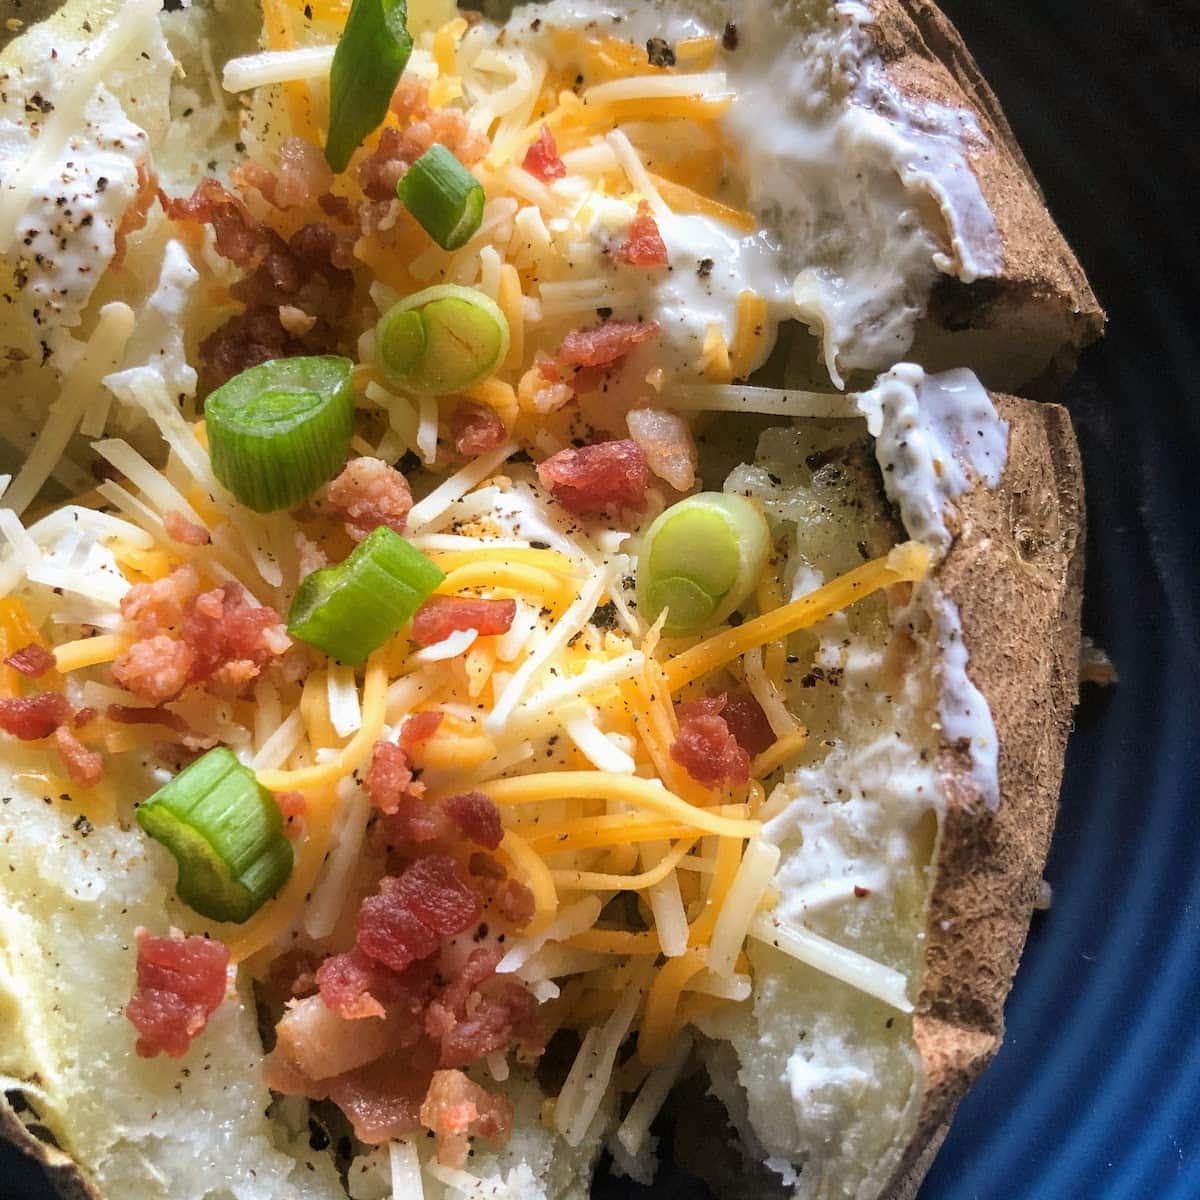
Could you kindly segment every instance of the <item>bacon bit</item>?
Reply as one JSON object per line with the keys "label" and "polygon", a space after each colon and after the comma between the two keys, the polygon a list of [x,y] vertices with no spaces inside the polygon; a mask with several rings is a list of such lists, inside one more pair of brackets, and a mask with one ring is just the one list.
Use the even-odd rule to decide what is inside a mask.
{"label": "bacon bit", "polygon": [[628,265],[644,268],[656,268],[669,266],[668,251],[657,224],[650,212],[649,205],[643,200],[639,205],[636,215],[631,222],[627,241],[613,253],[616,260]]}
{"label": "bacon bit", "polygon": [[492,896],[507,877],[506,868],[491,855],[479,852],[473,852],[468,862],[468,871],[477,889],[485,895]]}
{"label": "bacon bit", "polygon": [[557,358],[562,364],[586,367],[608,367],[620,361],[638,345],[658,335],[660,327],[657,322],[610,322],[587,330],[576,330],[566,335],[558,350]]}
{"label": "bacon bit", "polygon": [[631,410],[627,415],[627,425],[631,436],[645,453],[650,470],[678,492],[688,492],[695,484],[698,455],[689,424],[679,415],[659,409],[640,408]]}
{"label": "bacon bit", "polygon": [[116,270],[120,270],[125,260],[128,236],[146,226],[150,209],[158,193],[158,183],[156,175],[143,160],[137,163],[137,190],[132,201],[123,214],[121,220],[114,233],[114,251],[110,266]]}
{"label": "bacon bit", "polygon": [[498,907],[502,916],[517,928],[522,928],[529,923],[536,910],[536,903],[532,891],[525,885],[514,879],[508,879],[498,894]]}
{"label": "bacon bit", "polygon": [[37,643],[31,643],[20,648],[5,658],[3,663],[29,678],[39,678],[56,665],[56,659],[52,652]]}
{"label": "bacon bit", "polygon": [[278,613],[269,606],[254,606],[247,600],[245,591],[239,583],[231,581],[216,589],[202,593],[188,605],[181,628],[182,643],[192,650],[193,662],[188,674],[188,683],[210,682],[211,689],[237,695],[270,660],[286,652],[292,644]]}
{"label": "bacon bit", "polygon": [[97,710],[92,707],[85,707],[76,711],[73,720],[73,724],[76,729],[81,728],[85,726],[97,716]]}
{"label": "bacon bit", "polygon": [[385,740],[379,740],[374,744],[370,765],[364,780],[364,787],[374,807],[386,814],[397,814],[408,800],[419,800],[424,794],[424,785],[414,779],[407,753],[402,747]]}
{"label": "bacon bit", "polygon": [[452,796],[444,801],[445,808],[464,835],[471,841],[489,850],[497,850],[503,837],[503,831],[499,810],[490,798],[480,793],[472,792]]}
{"label": "bacon bit", "polygon": [[672,759],[682,765],[693,778],[708,787],[716,787],[726,782],[735,783],[748,781],[750,768],[750,755],[738,743],[721,713],[727,701],[723,695],[679,705],[676,710],[680,728],[670,751]]}
{"label": "bacon bit", "polygon": [[327,1095],[349,1119],[359,1140],[369,1145],[377,1145],[414,1133],[420,1128],[419,1115],[422,1100],[427,1091],[435,1062],[435,1049],[429,1042],[421,1041],[412,1049],[391,1055],[327,1083]]}
{"label": "bacon bit", "polygon": [[300,579],[328,565],[329,561],[328,557],[319,544],[311,539],[301,531],[295,531],[294,540],[298,557],[298,571]]}
{"label": "bacon bit", "polygon": [[39,740],[53,734],[58,727],[70,721],[72,716],[71,706],[61,694],[56,692],[44,692],[23,698],[0,699],[0,729],[25,741]]}
{"label": "bacon bit", "polygon": [[379,202],[394,201],[396,197],[396,186],[409,167],[436,143],[443,145],[466,166],[470,167],[482,159],[490,147],[489,139],[471,129],[464,113],[455,107],[429,110],[426,103],[415,103],[403,115],[417,118],[404,130],[389,125],[382,130],[377,148],[360,163],[358,170],[359,185],[368,199]]}
{"label": "bacon bit", "polygon": [[385,1016],[387,1012],[403,1011],[411,1015],[419,1014],[432,993],[436,964],[431,960],[415,964],[403,973],[398,973],[364,954],[359,948],[354,947],[347,953],[335,955],[325,960],[317,970],[315,978],[323,1002],[329,1009],[350,1020]]}
{"label": "bacon bit", "polygon": [[332,193],[327,193],[318,197],[317,202],[322,211],[330,218],[347,224],[353,221],[354,215],[354,207],[346,197]]}
{"label": "bacon bit", "polygon": [[413,617],[410,638],[419,645],[427,646],[439,643],[455,632],[473,629],[481,636],[501,635],[509,630],[516,616],[516,601],[511,599],[499,600],[465,597],[434,595],[424,602]]}
{"label": "bacon bit", "polygon": [[[140,637],[150,637],[164,629],[177,626],[182,622],[185,604],[199,591],[199,576],[191,563],[184,563],[163,578],[153,582],[138,584],[131,588],[120,604],[122,617],[128,622],[136,625]],[[166,514],[164,525],[170,520],[172,514]]]}
{"label": "bacon bit", "polygon": [[774,744],[777,738],[762,707],[749,691],[738,688],[721,694],[725,702],[720,714],[739,745],[752,756],[758,755]]}
{"label": "bacon bit", "polygon": [[438,1070],[434,1074],[420,1111],[420,1124],[435,1134],[437,1160],[442,1165],[458,1168],[466,1162],[470,1136],[482,1136],[501,1144],[508,1140],[512,1129],[512,1105],[504,1096],[493,1096],[458,1070]]}
{"label": "bacon bit", "polygon": [[75,736],[66,725],[60,725],[54,732],[58,754],[72,780],[76,783],[87,786],[95,785],[103,776],[104,770],[103,758],[99,753],[87,749]]}
{"label": "bacon bit", "polygon": [[152,1057],[162,1052],[176,1059],[186,1053],[192,1040],[205,1028],[209,1017],[224,1000],[229,952],[222,943],[201,936],[156,938],[140,927],[136,932],[138,952],[137,967],[137,988],[126,1009],[126,1016],[139,1032],[136,1050],[140,1057]]}
{"label": "bacon bit", "polygon": [[283,791],[275,794],[275,799],[282,815],[286,818],[299,817],[305,815],[307,808],[307,802],[303,793],[298,791]]}
{"label": "bacon bit", "polygon": [[255,269],[272,249],[274,242],[279,240],[267,227],[255,220],[242,200],[228,190],[216,179],[208,177],[201,180],[189,197],[175,199],[159,191],[159,197],[168,218],[178,221],[213,225],[217,253],[244,268]]}
{"label": "bacon bit", "polygon": [[462,932],[478,918],[481,907],[479,897],[461,880],[455,860],[445,855],[434,855],[416,861],[399,876],[386,876],[381,880],[379,893],[364,899],[358,916],[357,939],[359,947],[371,957],[401,973],[415,961],[429,957],[437,950],[441,939]]}
{"label": "bacon bit", "polygon": [[538,465],[537,472],[542,485],[553,494],[568,511],[576,515],[614,514],[627,510],[634,512],[644,512],[649,481],[649,470],[645,454],[639,445],[631,440],[605,442],[579,448],[565,448]]}
{"label": "bacon bit", "polygon": [[265,983],[266,989],[280,1002],[293,998],[310,996],[317,991],[316,972],[321,962],[321,957],[311,950],[298,948],[289,950],[272,960]]}
{"label": "bacon bit", "polygon": [[523,161],[523,168],[536,178],[546,183],[563,177],[567,174],[565,164],[558,153],[556,142],[548,126],[543,124],[538,138],[529,148]]}
{"label": "bacon bit", "polygon": [[396,197],[396,185],[420,154],[407,140],[402,131],[392,126],[387,126],[382,130],[377,148],[374,152],[362,160],[358,168],[358,180],[363,193],[371,200],[382,202],[394,201]]}
{"label": "bacon bit", "polygon": [[270,204],[282,210],[308,205],[328,191],[333,181],[333,174],[326,162],[323,153],[315,146],[301,138],[293,136],[285,140],[280,148],[278,172],[273,172],[261,164],[249,159],[241,164],[230,174],[239,188],[251,187],[259,191]]}
{"label": "bacon bit", "polygon": [[440,710],[428,710],[416,713],[407,718],[401,729],[399,740],[400,748],[408,753],[430,739],[440,726],[445,714]]}
{"label": "bacon bit", "polygon": [[209,544],[211,540],[208,529],[203,526],[186,518],[179,512],[172,510],[164,514],[163,521],[165,532],[170,539],[185,545],[202,546]]}
{"label": "bacon bit", "polygon": [[501,446],[509,435],[503,420],[492,408],[471,402],[461,402],[453,411],[450,422],[452,434],[458,454],[468,458],[473,458]]}
{"label": "bacon bit", "polygon": [[112,674],[118,684],[138,696],[159,703],[175,697],[187,683],[195,660],[193,652],[188,645],[165,634],[159,634],[136,642],[112,663]]}
{"label": "bacon bit", "polygon": [[[416,795],[406,795],[399,800],[393,812],[384,816],[382,823],[386,842],[389,847],[406,852],[429,848],[434,843],[449,844],[453,838],[455,829],[453,820],[442,805],[429,802]],[[424,789],[421,784],[412,786]]]}
{"label": "bacon bit", "polygon": [[165,707],[139,707],[114,704],[109,706],[106,711],[107,718],[115,723],[132,725],[145,724],[157,724],[181,733],[188,732],[189,728],[183,718]]}
{"label": "bacon bit", "polygon": [[413,503],[411,491],[405,478],[401,473],[378,458],[364,456],[351,460],[337,477],[327,486],[326,496],[331,506],[342,518],[348,533],[356,541],[361,541],[377,528],[384,525],[402,534]]}

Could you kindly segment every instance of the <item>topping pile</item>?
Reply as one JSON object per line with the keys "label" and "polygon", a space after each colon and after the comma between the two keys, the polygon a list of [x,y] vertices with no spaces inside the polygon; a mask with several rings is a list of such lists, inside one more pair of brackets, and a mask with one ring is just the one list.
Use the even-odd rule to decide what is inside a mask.
{"label": "topping pile", "polygon": [[[278,1018],[266,1078],[274,1090],[335,1102],[369,1145],[432,1130],[441,1164],[460,1168],[472,1137],[504,1140],[513,1118],[502,1084],[564,1030],[575,1035],[577,1053],[548,1120],[576,1145],[598,1111],[624,1039],[637,1036],[619,1087],[633,1093],[660,1063],[683,1064],[683,1030],[712,1009],[750,994],[746,937],[762,937],[777,849],[763,840],[759,812],[772,776],[803,748],[805,732],[764,667],[782,656],[789,635],[879,589],[921,577],[928,557],[909,545],[789,604],[782,599],[783,559],[758,506],[741,496],[699,491],[696,412],[723,407],[724,386],[762,363],[775,336],[767,298],[723,283],[703,247],[766,238],[756,218],[739,207],[737,160],[719,121],[730,101],[720,63],[737,45],[712,35],[644,48],[590,27],[496,29],[460,16],[411,38],[395,0],[354,0],[330,80],[282,82],[286,130],[248,110],[249,155],[227,183],[211,178],[129,221],[128,238],[164,236],[201,271],[205,311],[196,313],[202,408],[182,409],[151,370],[138,397],[167,451],[153,462],[124,437],[93,442],[106,478],[72,504],[2,524],[11,549],[0,569],[0,729],[55,751],[74,791],[116,811],[133,789],[140,825],[177,860],[180,936],[138,935],[137,990],[128,1008],[140,1054],[182,1055],[226,994],[226,963],[253,981]],[[344,6],[305,5],[304,25],[334,38]],[[824,968],[822,947],[799,936],[774,943]],[[285,42],[240,67],[274,67]],[[300,28],[301,14],[280,3],[284,30]]]}

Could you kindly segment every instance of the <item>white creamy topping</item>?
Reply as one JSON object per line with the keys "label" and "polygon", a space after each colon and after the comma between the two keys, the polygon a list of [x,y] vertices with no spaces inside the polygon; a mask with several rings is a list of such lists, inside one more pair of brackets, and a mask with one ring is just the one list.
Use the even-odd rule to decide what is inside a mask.
{"label": "white creamy topping", "polygon": [[867,419],[888,497],[898,508],[909,535],[939,553],[945,553],[953,538],[946,521],[954,500],[980,482],[991,488],[998,484],[1007,461],[1009,426],[997,413],[989,395],[970,370],[955,370],[928,376],[921,367],[906,362],[882,376],[875,386],[857,397],[858,408]]}
{"label": "white creamy topping", "polygon": [[[763,270],[753,242],[707,218],[692,218],[698,228],[685,234],[678,220],[661,222],[674,269],[664,282],[642,276],[639,301],[650,283],[661,293],[655,312],[668,331],[667,342],[702,342],[707,321],[718,319],[729,336],[733,322],[731,303],[742,288],[753,288],[771,302],[770,344],[778,320],[799,316],[822,337],[827,368],[838,387],[846,369],[883,369],[906,354],[936,276],[946,272],[968,282],[1001,269],[1001,247],[994,221],[968,160],[988,143],[971,112],[907,96],[889,80],[867,30],[873,18],[868,7],[854,2],[831,5],[816,17],[800,5],[751,0],[736,12],[738,46],[721,59],[734,101],[724,121],[754,208],[781,240],[773,261]],[[674,41],[720,30],[731,13],[710,1],[639,6],[634,12],[580,0],[519,9],[508,26],[514,39],[548,37],[550,28],[564,26],[641,42],[652,36]],[[697,284],[690,263],[711,257],[733,280],[728,289]]]}
{"label": "white creamy topping", "polygon": [[150,8],[143,2],[130,4],[105,27],[99,15],[86,29],[51,20],[35,27],[6,53],[0,91],[0,244],[7,244],[15,296],[33,340],[53,345],[55,328],[75,325],[116,250],[116,230],[138,191],[138,164],[147,162],[150,145],[168,125],[168,93],[175,64]]}

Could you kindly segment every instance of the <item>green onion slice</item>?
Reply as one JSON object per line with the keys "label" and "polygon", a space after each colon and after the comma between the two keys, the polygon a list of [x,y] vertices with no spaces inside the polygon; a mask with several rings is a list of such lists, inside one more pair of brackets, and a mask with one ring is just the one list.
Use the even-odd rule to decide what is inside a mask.
{"label": "green onion slice", "polygon": [[372,531],[343,562],[314,572],[303,579],[289,611],[288,632],[344,664],[359,664],[394,635],[410,620],[416,611],[445,577],[433,562],[387,526],[381,526]]}
{"label": "green onion slice", "polygon": [[335,52],[330,73],[330,119],[325,154],[331,168],[339,173],[345,170],[354,151],[384,120],[393,93],[410,57],[414,42],[407,29],[407,0],[353,0],[345,26]]}
{"label": "green onion slice", "polygon": [[350,360],[333,356],[278,359],[254,366],[231,379],[207,396],[205,411],[210,456],[215,475],[239,501],[260,513],[293,507],[334,476],[345,462],[353,430],[354,403]]}
{"label": "green onion slice", "polygon": [[208,919],[243,923],[284,885],[293,869],[293,850],[282,830],[282,815],[271,793],[259,785],[254,774],[225,747],[209,750],[137,808],[136,818],[143,829],[171,852],[178,864],[177,894],[187,905]]}
{"label": "green onion slice", "polygon": [[439,395],[462,391],[490,375],[501,364],[509,349],[510,330],[503,312],[489,296],[475,289],[453,285],[437,285],[401,300],[383,315],[376,327],[376,363],[394,386],[419,393]]}
{"label": "green onion slice", "polygon": [[448,149],[436,142],[409,169],[397,184],[397,196],[433,240],[445,251],[457,250],[469,241],[480,226],[485,200],[484,188]]}
{"label": "green onion slice", "polygon": [[688,497],[664,511],[646,531],[639,559],[637,589],[640,614],[653,622],[667,609],[664,631],[670,636],[691,633],[722,621],[747,598],[759,581],[770,551],[770,534],[760,508],[745,497],[709,492]]}

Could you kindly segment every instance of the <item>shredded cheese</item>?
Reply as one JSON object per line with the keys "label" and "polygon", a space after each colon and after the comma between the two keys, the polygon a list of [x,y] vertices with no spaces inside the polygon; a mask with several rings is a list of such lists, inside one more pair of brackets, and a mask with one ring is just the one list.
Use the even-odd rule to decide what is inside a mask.
{"label": "shredded cheese", "polygon": [[731,94],[727,78],[723,71],[697,74],[666,75],[662,74],[626,77],[595,85],[584,92],[581,98],[585,105],[596,105],[637,100],[656,100],[687,97],[721,98]]}
{"label": "shredded cheese", "polygon": [[904,1013],[913,1012],[913,1006],[907,995],[908,982],[901,973],[804,928],[784,923],[768,914],[760,914],[751,922],[749,935],[790,955],[806,965],[861,991]]}
{"label": "shredded cheese", "polygon": [[707,967],[716,976],[727,979],[732,973],[747,933],[770,883],[780,858],[779,846],[755,838],[747,845],[739,868],[714,924],[707,957]]}
{"label": "shredded cheese", "polygon": [[853,398],[846,395],[775,389],[746,385],[720,384],[675,384],[669,390],[670,407],[679,411],[708,412],[738,412],[801,418],[836,419],[862,419]]}
{"label": "shredded cheese", "polygon": [[227,92],[236,93],[264,86],[328,78],[336,46],[325,45],[283,50],[266,51],[229,60],[224,67],[222,85]]}
{"label": "shredded cheese", "polygon": [[692,977],[705,968],[705,956],[692,949],[682,956],[670,959],[660,968],[647,995],[645,1011],[637,1043],[637,1054],[646,1065],[655,1066],[664,1061],[668,1052],[683,988]]}
{"label": "shredded cheese", "polygon": [[652,1124],[681,1074],[691,1052],[693,1041],[690,1035],[682,1034],[675,1038],[662,1060],[647,1076],[633,1103],[616,1131],[617,1139],[626,1152],[634,1156],[638,1154],[650,1130]]}
{"label": "shredded cheese", "polygon": [[392,1200],[424,1200],[424,1191],[421,1165],[415,1143],[410,1138],[402,1138],[391,1141],[388,1146]]}
{"label": "shredded cheese", "polygon": [[772,612],[764,614],[735,628],[723,631],[672,659],[664,668],[672,692],[755,648],[808,627],[851,604],[895,583],[918,581],[928,572],[931,556],[927,548],[915,542],[906,542],[896,547],[886,556],[870,561],[806,595]]}
{"label": "shredded cheese", "polygon": [[507,857],[520,874],[534,896],[535,911],[527,928],[529,935],[535,935],[551,923],[557,910],[558,903],[555,874],[549,870],[540,856],[533,851],[523,839],[511,830],[506,830],[499,848],[500,853]]}
{"label": "shredded cheese", "polygon": [[445,480],[427,496],[416,504],[408,514],[407,529],[417,534],[423,530],[432,531],[437,519],[445,515],[452,504],[495,473],[499,466],[519,449],[517,443],[509,441],[499,447],[482,455]]}

